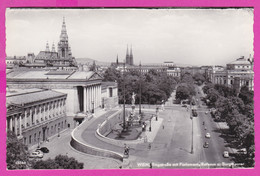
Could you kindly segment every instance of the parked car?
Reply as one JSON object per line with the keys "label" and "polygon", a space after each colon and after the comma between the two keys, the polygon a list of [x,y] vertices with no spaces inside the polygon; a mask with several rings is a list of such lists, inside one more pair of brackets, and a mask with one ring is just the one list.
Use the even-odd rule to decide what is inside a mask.
{"label": "parked car", "polygon": [[36,151],[40,150],[41,152],[45,153],[49,153],[49,149],[46,147],[40,147],[42,148],[38,148]]}
{"label": "parked car", "polygon": [[210,133],[206,133],[205,137],[208,138],[210,138]]}
{"label": "parked car", "polygon": [[223,154],[224,159],[225,158],[229,158],[229,154],[228,151],[224,151]]}
{"label": "parked car", "polygon": [[238,149],[238,153],[243,154],[247,154],[247,152],[245,148],[243,148],[239,150]]}
{"label": "parked car", "polygon": [[33,152],[28,156],[31,158],[43,158],[43,152],[42,152],[38,150]]}
{"label": "parked car", "polygon": [[208,148],[209,147],[209,143],[207,142],[205,142],[203,146],[204,148]]}

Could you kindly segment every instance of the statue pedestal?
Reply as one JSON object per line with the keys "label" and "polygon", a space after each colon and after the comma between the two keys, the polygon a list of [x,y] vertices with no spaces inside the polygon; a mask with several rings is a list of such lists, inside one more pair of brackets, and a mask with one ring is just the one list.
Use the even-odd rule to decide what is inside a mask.
{"label": "statue pedestal", "polygon": [[132,114],[135,114],[135,105],[130,106],[132,107]]}

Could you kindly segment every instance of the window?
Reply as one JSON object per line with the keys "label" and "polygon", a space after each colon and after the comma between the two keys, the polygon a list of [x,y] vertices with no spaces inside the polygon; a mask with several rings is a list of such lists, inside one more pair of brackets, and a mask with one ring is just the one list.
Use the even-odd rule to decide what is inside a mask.
{"label": "window", "polygon": [[33,125],[34,123],[34,114],[32,112],[31,121]]}
{"label": "window", "polygon": [[26,142],[26,137],[24,137],[24,142],[25,146],[26,144],[27,140]]}
{"label": "window", "polygon": [[29,144],[31,144],[31,134],[29,137]]}
{"label": "window", "polygon": [[34,135],[34,142],[38,141],[36,139],[36,132]]}
{"label": "window", "polygon": [[113,90],[110,86],[109,91],[109,97],[112,97],[113,95]]}

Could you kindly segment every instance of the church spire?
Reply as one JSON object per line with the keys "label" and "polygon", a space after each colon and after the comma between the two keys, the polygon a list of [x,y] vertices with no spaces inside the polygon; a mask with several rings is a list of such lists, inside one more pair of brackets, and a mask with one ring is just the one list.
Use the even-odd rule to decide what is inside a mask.
{"label": "church spire", "polygon": [[52,47],[52,52],[55,52],[55,46],[53,42]]}
{"label": "church spire", "polygon": [[68,41],[68,37],[66,29],[65,18],[66,17],[63,17],[62,30],[61,31],[60,40],[63,41]]}
{"label": "church spire", "polygon": [[46,46],[45,52],[46,50],[46,52],[50,52],[48,41],[47,40]]}
{"label": "church spire", "polygon": [[133,65],[133,57],[132,50],[132,46],[131,44],[130,53],[130,57],[129,55],[130,61],[130,65]]}
{"label": "church spire", "polygon": [[130,58],[128,48],[128,44],[127,46],[126,59],[126,64],[130,65]]}
{"label": "church spire", "polygon": [[118,55],[117,53],[116,65],[118,65],[119,61],[118,60]]}

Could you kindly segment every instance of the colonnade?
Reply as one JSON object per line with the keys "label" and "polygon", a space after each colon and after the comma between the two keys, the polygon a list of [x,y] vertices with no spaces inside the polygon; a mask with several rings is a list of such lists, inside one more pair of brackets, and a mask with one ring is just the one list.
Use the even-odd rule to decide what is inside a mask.
{"label": "colonnade", "polygon": [[83,98],[84,104],[83,102],[84,108],[84,112],[92,112],[92,110],[96,108],[101,106],[101,84],[95,84],[93,85],[85,86],[83,87],[84,89]]}

